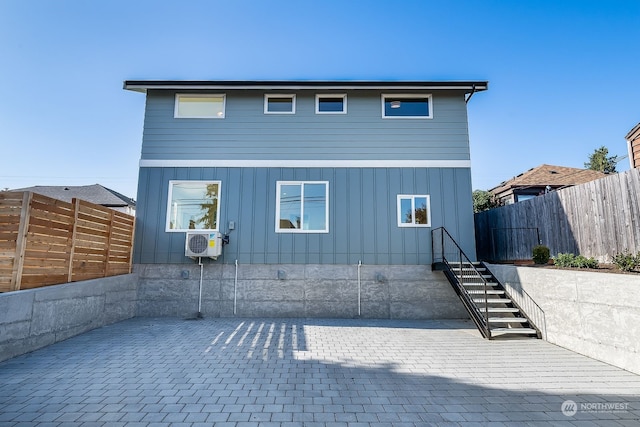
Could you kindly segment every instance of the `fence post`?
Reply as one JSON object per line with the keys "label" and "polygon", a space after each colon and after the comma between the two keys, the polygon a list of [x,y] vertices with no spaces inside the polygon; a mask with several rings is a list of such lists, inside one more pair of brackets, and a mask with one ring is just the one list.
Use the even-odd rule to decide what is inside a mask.
{"label": "fence post", "polygon": [[69,257],[68,276],[67,282],[72,282],[73,275],[74,259],[76,242],[79,211],[79,199],[73,197],[72,202],[73,208],[73,228],[71,237]]}
{"label": "fence post", "polygon": [[135,228],[136,222],[135,217],[134,215],[131,231],[129,245],[130,243],[130,248],[128,262],[129,265],[128,272],[130,275],[132,272],[133,257],[134,245]]}
{"label": "fence post", "polygon": [[10,282],[10,287],[12,291],[20,290],[21,286],[25,255],[28,237],[29,224],[30,218],[31,204],[33,196],[33,192],[24,192],[23,194],[19,227],[16,242],[16,246],[11,279]]}
{"label": "fence post", "polygon": [[106,255],[105,266],[104,277],[108,277],[110,272],[110,259],[111,251],[112,237],[114,230],[114,221],[115,211],[111,210],[109,214],[109,229],[107,240],[107,250]]}

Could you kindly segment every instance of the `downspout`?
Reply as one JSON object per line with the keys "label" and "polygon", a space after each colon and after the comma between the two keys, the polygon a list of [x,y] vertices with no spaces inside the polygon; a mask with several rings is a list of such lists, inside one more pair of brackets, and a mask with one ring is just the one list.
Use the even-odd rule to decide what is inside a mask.
{"label": "downspout", "polygon": [[468,103],[473,95],[476,91],[476,87],[474,84],[472,87],[472,90],[469,95],[465,100],[465,103]]}

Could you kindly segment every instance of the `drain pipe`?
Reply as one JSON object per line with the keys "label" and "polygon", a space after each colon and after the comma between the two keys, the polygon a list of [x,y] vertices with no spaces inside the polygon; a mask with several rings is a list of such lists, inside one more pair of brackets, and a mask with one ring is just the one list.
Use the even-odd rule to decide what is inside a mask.
{"label": "drain pipe", "polygon": [[201,311],[202,303],[202,298],[203,276],[203,265],[201,261],[202,257],[198,257],[198,263],[200,267],[200,275],[199,288],[198,309],[197,317],[202,319],[202,309]]}
{"label": "drain pipe", "polygon": [[362,263],[360,259],[358,265],[357,270],[358,290],[358,315],[360,318],[361,314],[361,267]]}
{"label": "drain pipe", "polygon": [[234,303],[233,314],[236,315],[237,311],[237,291],[238,271],[238,261],[236,258],[235,263],[235,269],[234,288]]}

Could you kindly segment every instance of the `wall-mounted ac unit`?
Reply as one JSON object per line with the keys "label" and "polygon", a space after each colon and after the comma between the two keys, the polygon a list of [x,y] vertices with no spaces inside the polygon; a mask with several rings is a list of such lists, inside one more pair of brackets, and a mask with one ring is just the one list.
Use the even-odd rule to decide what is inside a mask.
{"label": "wall-mounted ac unit", "polygon": [[222,240],[219,232],[207,231],[208,232],[198,231],[186,231],[185,251],[185,255],[192,258],[201,257],[207,257],[215,259],[222,253]]}

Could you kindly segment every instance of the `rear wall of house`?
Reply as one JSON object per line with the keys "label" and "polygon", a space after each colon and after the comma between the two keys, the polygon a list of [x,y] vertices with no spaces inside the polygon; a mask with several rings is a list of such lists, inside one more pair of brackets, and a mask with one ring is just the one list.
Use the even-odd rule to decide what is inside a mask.
{"label": "rear wall of house", "polygon": [[[404,91],[343,90],[331,91],[290,91],[226,90],[225,119],[175,119],[174,112],[176,90],[149,90],[147,99],[138,194],[134,264],[140,278],[138,316],[185,315],[200,309],[206,315],[349,317],[434,318],[466,317],[465,311],[441,272],[431,270],[431,229],[444,225],[473,259],[475,252],[466,107],[463,91],[411,91],[431,94],[432,119],[382,119],[382,93],[408,93]],[[221,181],[219,231],[229,234],[229,241],[218,260],[204,259],[202,269],[184,254],[185,232],[166,232],[169,180],[214,180]],[[329,233],[276,233],[276,181],[328,181]],[[430,195],[431,228],[398,227],[397,194]],[[347,94],[347,114],[315,114],[315,93]],[[264,114],[264,93],[296,94],[295,114]],[[297,161],[326,161],[314,167],[300,167]],[[259,161],[291,161],[291,165],[263,164]],[[202,307],[197,303],[202,284]],[[400,165],[388,163],[395,160],[408,162]]]}

